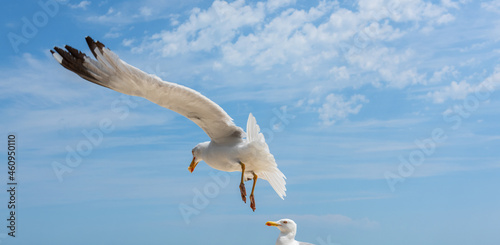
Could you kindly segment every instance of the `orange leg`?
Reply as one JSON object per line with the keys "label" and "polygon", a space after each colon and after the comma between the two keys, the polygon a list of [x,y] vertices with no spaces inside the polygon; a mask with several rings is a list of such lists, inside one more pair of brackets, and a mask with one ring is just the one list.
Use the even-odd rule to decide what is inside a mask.
{"label": "orange leg", "polygon": [[239,162],[241,166],[242,170],[242,172],[240,186],[239,186],[242,199],[246,204],[246,189],[244,183],[245,164],[241,162]]}
{"label": "orange leg", "polygon": [[258,177],[254,172],[253,174],[253,185],[252,190],[250,196],[250,207],[251,207],[254,212],[256,208],[255,206],[254,193],[256,182]]}

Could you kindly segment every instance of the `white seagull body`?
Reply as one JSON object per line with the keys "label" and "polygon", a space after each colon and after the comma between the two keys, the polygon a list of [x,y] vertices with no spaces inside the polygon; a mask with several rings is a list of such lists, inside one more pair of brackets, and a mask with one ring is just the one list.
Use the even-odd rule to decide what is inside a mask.
{"label": "white seagull body", "polygon": [[297,226],[295,222],[293,220],[289,219],[282,219],[280,220],[275,222],[271,221],[266,222],[267,227],[268,226],[276,226],[280,231],[280,233],[278,238],[276,242],[276,245],[314,245],[310,243],[300,242],[295,240],[295,238],[297,230]]}
{"label": "white seagull body", "polygon": [[163,81],[156,76],[148,74],[126,63],[101,43],[86,36],[87,43],[96,60],[90,58],[83,53],[69,46],[65,46],[66,50],[56,47],[51,52],[54,57],[62,66],[91,82],[128,95],[143,97],[161,106],[174,111],[186,117],[191,120],[204,130],[211,139],[211,141],[198,144],[193,150],[193,160],[188,169],[192,172],[198,163],[203,160],[214,169],[230,172],[238,171],[242,172],[240,187],[242,198],[246,203],[246,192],[243,181],[254,179],[252,191],[250,196],[252,209],[255,210],[255,203],[253,193],[257,178],[267,180],[279,196],[283,199],[285,195],[285,176],[278,168],[273,155],[269,151],[268,146],[251,112],[248,119],[246,134],[241,127],[235,125],[231,117],[218,105],[198,92],[179,84]]}

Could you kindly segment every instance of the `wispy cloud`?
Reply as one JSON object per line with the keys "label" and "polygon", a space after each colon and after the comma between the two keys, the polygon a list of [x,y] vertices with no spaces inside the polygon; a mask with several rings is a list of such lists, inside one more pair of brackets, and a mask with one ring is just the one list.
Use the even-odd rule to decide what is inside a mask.
{"label": "wispy cloud", "polygon": [[111,4],[106,4],[106,6],[111,6],[104,10],[103,14],[101,9],[94,9],[94,11],[89,14],[83,15],[86,22],[107,26],[116,27],[133,26],[138,23],[160,19],[168,19],[170,15],[165,13],[174,2],[149,2],[146,7],[145,2],[134,2],[132,1],[128,2],[124,1],[119,3]]}
{"label": "wispy cloud", "polygon": [[431,77],[428,81],[432,84],[433,83],[440,83],[449,79],[457,77],[459,73],[454,66],[444,66],[441,70],[435,71]]}
{"label": "wispy cloud", "polygon": [[87,17],[87,21],[91,22],[106,23],[113,23],[120,22],[123,20],[121,19],[127,18],[126,16],[122,15],[122,12],[120,11],[115,10],[115,8],[111,7],[110,7],[105,14],[97,16],[91,16]]}
{"label": "wispy cloud", "polygon": [[341,81],[356,80],[355,86],[370,83],[376,86],[386,85],[398,88],[428,83],[426,71],[421,71],[415,63],[419,56],[416,50],[404,46],[384,44],[398,43],[412,33],[425,30],[429,31],[433,28],[451,23],[455,19],[450,11],[460,8],[463,3],[447,1],[438,4],[420,0],[399,2],[401,1],[360,1],[355,9],[351,10],[341,7],[335,2],[321,1],[315,6],[300,9],[290,1],[271,1],[264,3],[255,3],[216,1],[206,9],[193,9],[188,19],[179,23],[174,27],[145,37],[142,42],[131,48],[133,52],[150,52],[166,57],[177,57],[181,54],[200,55],[216,52],[218,58],[211,63],[219,70],[225,71],[232,67],[252,67],[259,71],[277,70],[282,67],[306,78],[321,81],[329,80],[338,87],[346,87],[354,84]]}
{"label": "wispy cloud", "polygon": [[458,82],[453,81],[449,86],[446,86],[437,91],[427,93],[427,96],[433,99],[434,103],[442,103],[449,99],[456,100],[465,99],[469,94],[477,92],[491,92],[497,89],[500,84],[500,66],[496,66],[492,74],[483,81],[477,84],[470,84],[465,81]]}
{"label": "wispy cloud", "polygon": [[174,31],[165,31],[155,34],[150,37],[150,41],[135,50],[149,49],[153,49],[165,56],[180,54],[191,51],[209,51],[213,48],[220,45],[231,41],[236,35],[239,28],[252,25],[260,22],[264,17],[264,9],[262,5],[255,7],[245,5],[244,1],[237,1],[230,3],[223,1],[215,1],[208,10],[193,9],[190,17],[188,21],[179,25]]}
{"label": "wispy cloud", "polygon": [[500,1],[498,0],[493,0],[491,1],[483,2],[481,3],[481,7],[489,11],[497,13],[500,13]]}
{"label": "wispy cloud", "polygon": [[86,10],[87,8],[91,3],[90,1],[81,1],[80,3],[76,4],[68,4],[69,7],[73,9],[81,9]]}
{"label": "wispy cloud", "polygon": [[152,9],[148,7],[142,7],[138,10],[140,11],[140,15],[144,16],[145,17],[151,16],[152,14]]}
{"label": "wispy cloud", "polygon": [[270,10],[268,11],[272,12],[277,9],[281,8],[286,7],[292,4],[295,4],[296,0],[268,0],[266,4],[266,7]]}
{"label": "wispy cloud", "polygon": [[347,118],[351,114],[357,114],[361,109],[363,103],[367,103],[369,101],[362,95],[353,95],[347,100],[341,95],[334,94],[330,94],[326,96],[325,101],[318,109],[319,117],[324,125],[333,125],[336,121],[341,120]]}

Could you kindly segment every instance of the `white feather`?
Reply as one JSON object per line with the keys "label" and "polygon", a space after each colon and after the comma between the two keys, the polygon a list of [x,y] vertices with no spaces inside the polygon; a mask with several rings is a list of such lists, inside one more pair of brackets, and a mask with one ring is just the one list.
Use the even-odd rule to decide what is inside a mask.
{"label": "white feather", "polygon": [[255,118],[250,112],[247,124],[247,140],[249,144],[259,149],[258,154],[260,155],[255,157],[252,161],[253,168],[255,173],[261,178],[268,181],[278,195],[283,199],[286,194],[286,186],[285,175],[279,170],[274,157],[270,152],[267,144],[265,141],[264,135],[260,132],[260,128],[257,123]]}
{"label": "white feather", "polygon": [[52,54],[55,59],[61,64],[62,64],[63,58],[62,56],[57,53],[54,53]]}

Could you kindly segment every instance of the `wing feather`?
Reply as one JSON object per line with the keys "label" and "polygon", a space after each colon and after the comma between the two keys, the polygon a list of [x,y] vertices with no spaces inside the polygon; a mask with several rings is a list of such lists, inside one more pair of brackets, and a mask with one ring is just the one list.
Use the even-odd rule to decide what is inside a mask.
{"label": "wing feather", "polygon": [[283,199],[286,195],[286,178],[284,174],[279,170],[274,157],[270,152],[264,136],[260,131],[260,128],[256,121],[255,117],[250,113],[247,123],[247,139],[251,146],[261,149],[261,151],[257,151],[260,155],[259,157],[260,161],[256,161],[252,162],[252,163],[256,169],[255,173],[261,178],[268,181],[278,195]]}
{"label": "wing feather", "polygon": [[244,131],[235,125],[231,117],[218,105],[198,92],[182,85],[164,81],[156,76],[146,73],[120,59],[117,55],[108,49],[100,41],[95,42],[92,38],[86,37],[87,43],[96,60],[94,60],[78,50],[66,45],[66,50],[56,47],[51,52],[56,60],[64,67],[91,82],[125,94],[143,97],[161,106],[174,111],[186,117],[194,122],[206,132],[213,141],[220,143],[236,138],[241,138],[245,136]]}

